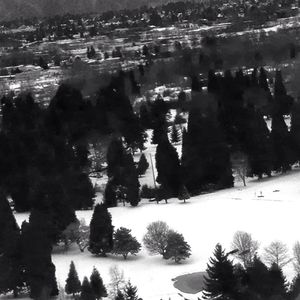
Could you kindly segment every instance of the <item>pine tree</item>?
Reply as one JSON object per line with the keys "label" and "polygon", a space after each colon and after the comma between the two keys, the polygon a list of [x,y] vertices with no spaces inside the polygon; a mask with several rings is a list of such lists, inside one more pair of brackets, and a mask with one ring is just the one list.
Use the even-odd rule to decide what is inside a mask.
{"label": "pine tree", "polygon": [[240,142],[242,145],[242,149],[248,157],[249,161],[249,176],[257,175],[260,179],[265,174],[271,176],[272,167],[273,161],[273,156],[271,140],[269,130],[263,116],[260,112],[254,110],[254,108],[249,108],[243,113],[244,124],[240,126],[241,130],[241,137]]}
{"label": "pine tree", "polygon": [[96,204],[93,215],[90,224],[90,232],[89,247],[88,249],[92,254],[106,256],[106,253],[111,251],[113,247],[113,228],[110,214],[108,211],[106,206],[102,204]]}
{"label": "pine tree", "polygon": [[178,95],[178,104],[180,108],[183,108],[184,104],[185,106],[186,100],[186,94],[182,89]]}
{"label": "pine tree", "polygon": [[202,87],[201,82],[200,82],[198,77],[196,75],[192,75],[194,76],[191,76],[191,86],[192,92],[200,92],[202,91]]}
{"label": "pine tree", "polygon": [[120,139],[113,139],[110,144],[107,151],[107,173],[108,177],[113,179],[115,184],[119,184],[121,180],[121,169],[123,164],[125,152],[122,142]]}
{"label": "pine tree", "polygon": [[151,117],[150,110],[147,104],[146,103],[142,103],[140,107],[139,115],[141,124],[144,129],[150,129],[152,126],[152,122]]}
{"label": "pine tree", "polygon": [[92,289],[95,296],[96,300],[102,299],[103,297],[107,297],[107,291],[103,283],[103,281],[98,271],[94,266],[93,271],[90,277],[90,285]]}
{"label": "pine tree", "polygon": [[79,293],[81,290],[81,283],[78,277],[77,271],[76,270],[75,265],[73,261],[71,261],[69,270],[68,277],[66,280],[65,291],[67,294],[72,294],[74,298],[75,296],[75,294]]}
{"label": "pine tree", "polygon": [[164,259],[171,259],[178,263],[182,260],[186,259],[187,258],[191,255],[191,249],[189,245],[184,239],[183,235],[176,232],[172,230],[171,229],[168,233],[167,238],[167,244],[164,255],[163,254]]}
{"label": "pine tree", "polygon": [[149,164],[146,158],[144,153],[143,153],[140,158],[139,162],[138,163],[137,169],[138,175],[144,175],[149,166]]}
{"label": "pine tree", "polygon": [[80,298],[82,300],[95,300],[96,298],[89,281],[87,277],[84,277],[81,287],[81,291]]}
{"label": "pine tree", "polygon": [[59,295],[55,276],[55,267],[51,259],[51,253],[52,249],[51,240],[51,228],[48,215],[37,210],[33,210],[30,216],[29,223],[23,222],[22,226],[21,247],[24,259],[25,273],[27,283],[30,288],[30,296],[33,298],[39,298],[46,299],[47,297]]}
{"label": "pine tree", "polygon": [[134,163],[132,155],[129,153],[125,155],[124,164],[123,177],[123,181],[122,185],[125,187],[126,193],[126,197],[131,206],[137,206],[140,201],[140,195],[139,190],[140,184],[138,178],[138,173]]}
{"label": "pine tree", "polygon": [[190,197],[190,195],[186,187],[184,186],[186,185],[182,185],[179,190],[178,198],[179,200],[183,200],[184,202],[185,204],[187,199],[188,200]]}
{"label": "pine tree", "polygon": [[237,282],[234,273],[232,262],[228,259],[228,255],[225,252],[220,244],[217,244],[214,251],[214,257],[210,258],[210,260],[206,271],[208,276],[204,277],[205,284],[204,293],[204,299],[211,299],[218,296],[218,299],[235,299],[236,291],[236,286]]}
{"label": "pine tree", "polygon": [[215,94],[219,92],[219,88],[218,78],[213,70],[209,70],[208,74],[208,78],[207,89],[209,93],[211,93]]}
{"label": "pine tree", "polygon": [[274,163],[274,170],[279,171],[285,172],[291,169],[291,163],[292,165],[294,154],[293,156],[289,131],[282,115],[278,113],[273,115],[272,120],[272,125],[271,138],[273,147]]}
{"label": "pine tree", "polygon": [[123,227],[120,227],[114,234],[114,247],[112,253],[119,255],[122,255],[125,260],[126,260],[129,253],[133,255],[135,255],[139,252],[141,248],[141,244],[136,240],[136,238],[131,235],[131,230]]}
{"label": "pine tree", "polygon": [[115,300],[126,300],[124,295],[121,290],[118,289],[117,294],[115,298]]}
{"label": "pine tree", "polygon": [[190,112],[188,124],[188,130],[183,134],[182,155],[182,163],[184,183],[190,193],[198,193],[202,190],[213,188],[225,188],[233,186],[233,179],[229,153],[229,149],[226,143],[224,136],[214,112],[203,113],[201,109],[194,104]]}
{"label": "pine tree", "polygon": [[300,274],[297,274],[294,279],[293,279],[291,284],[290,287],[288,295],[288,299],[292,300],[296,300],[300,293]]}
{"label": "pine tree", "polygon": [[298,161],[300,160],[300,105],[299,103],[295,103],[293,106],[291,116],[291,130],[290,128],[291,143],[294,155],[295,155],[294,158],[293,162]]}
{"label": "pine tree", "polygon": [[138,298],[137,291],[137,287],[132,285],[130,281],[128,281],[124,289],[124,292],[125,300],[138,300],[139,296]]}
{"label": "pine tree", "polygon": [[287,292],[287,285],[286,280],[281,269],[275,262],[271,267],[269,271],[269,286],[270,292],[272,296],[280,296],[284,299],[286,298]]}
{"label": "pine tree", "polygon": [[156,167],[158,175],[156,181],[161,184],[163,189],[169,190],[171,194],[170,196],[178,194],[178,191],[181,184],[181,168],[177,152],[175,148],[170,143],[166,135],[159,143],[156,149],[155,160],[156,158]]}
{"label": "pine tree", "polygon": [[255,256],[253,260],[253,263],[246,268],[245,285],[247,286],[248,292],[252,295],[252,299],[266,299],[270,296],[269,283],[269,271],[265,264],[261,262],[259,258]]}
{"label": "pine tree", "polygon": [[105,188],[104,197],[104,201],[105,205],[109,208],[110,207],[115,207],[118,205],[117,200],[118,202],[117,196],[115,183],[114,185],[113,180],[108,180],[108,181]]}
{"label": "pine tree", "polygon": [[5,294],[12,291],[16,299],[20,290],[26,285],[24,281],[24,277],[22,275],[23,271],[22,262],[22,254],[20,248],[20,230],[16,222],[7,200],[3,192],[1,190],[0,195],[0,269],[3,270],[0,274],[0,294]]}
{"label": "pine tree", "polygon": [[267,77],[267,75],[265,70],[262,66],[260,69],[259,78],[259,86],[265,91],[269,93],[270,91],[268,82]]}
{"label": "pine tree", "polygon": [[172,143],[178,143],[180,140],[180,136],[179,131],[175,124],[172,127],[171,135],[171,139]]}
{"label": "pine tree", "polygon": [[282,75],[280,70],[276,70],[274,88],[274,92],[275,106],[273,109],[273,111],[277,112],[283,115],[285,114],[289,114],[294,101],[292,97],[288,95],[285,87],[283,82]]}

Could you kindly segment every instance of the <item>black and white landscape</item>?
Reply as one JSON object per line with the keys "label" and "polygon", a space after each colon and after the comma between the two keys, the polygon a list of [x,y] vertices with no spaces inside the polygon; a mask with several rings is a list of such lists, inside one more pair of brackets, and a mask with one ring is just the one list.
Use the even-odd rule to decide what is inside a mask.
{"label": "black and white landscape", "polygon": [[180,300],[216,299],[229,300],[300,300],[300,238],[298,228],[300,181],[300,25],[299,2],[290,0],[247,1],[227,0],[170,1],[30,0],[0,0],[0,99],[1,111],[0,134],[0,299],[41,299]]}

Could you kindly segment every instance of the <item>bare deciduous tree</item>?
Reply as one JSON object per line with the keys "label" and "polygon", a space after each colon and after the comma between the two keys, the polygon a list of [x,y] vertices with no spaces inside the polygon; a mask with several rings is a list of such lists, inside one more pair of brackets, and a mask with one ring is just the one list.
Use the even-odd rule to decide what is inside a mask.
{"label": "bare deciduous tree", "polygon": [[281,269],[283,267],[292,261],[293,260],[289,257],[288,250],[288,249],[286,245],[280,241],[273,241],[269,246],[265,248],[265,251],[264,258],[267,264],[271,265],[274,263],[278,265]]}
{"label": "bare deciduous tree", "polygon": [[294,257],[293,258],[293,262],[294,268],[298,275],[299,273],[300,275],[300,244],[298,240],[294,245],[293,249],[293,253]]}
{"label": "bare deciduous tree", "polygon": [[78,246],[81,252],[85,252],[83,251],[88,247],[89,243],[90,228],[86,224],[84,219],[81,219],[78,231],[77,240],[76,238],[76,243]]}
{"label": "bare deciduous tree", "polygon": [[109,286],[109,295],[110,299],[115,299],[118,293],[118,291],[123,291],[126,284],[126,283],[123,270],[120,270],[117,265],[113,266],[109,269],[109,272],[111,279]]}
{"label": "bare deciduous tree", "polygon": [[245,267],[249,266],[252,263],[258,249],[259,245],[257,241],[253,240],[251,234],[246,232],[241,231],[237,231],[234,235],[233,239],[232,246],[231,246],[233,250],[237,249],[238,251],[233,255],[242,262]]}
{"label": "bare deciduous tree", "polygon": [[243,182],[243,185],[246,186],[246,179],[249,169],[249,165],[247,155],[242,152],[235,152],[237,153],[233,153],[231,157],[231,162],[235,177]]}
{"label": "bare deciduous tree", "polygon": [[147,226],[147,232],[143,238],[143,242],[150,254],[159,254],[164,255],[167,244],[167,239],[169,231],[169,227],[168,226],[165,222],[161,221],[157,221],[152,223]]}

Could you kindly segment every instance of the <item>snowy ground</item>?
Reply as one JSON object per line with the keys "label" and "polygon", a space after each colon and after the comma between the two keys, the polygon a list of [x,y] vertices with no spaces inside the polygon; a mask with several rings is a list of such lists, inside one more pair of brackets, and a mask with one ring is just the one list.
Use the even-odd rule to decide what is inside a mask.
{"label": "snowy ground", "polygon": [[[258,181],[254,180],[249,182],[247,187],[242,187],[238,182],[237,187],[191,198],[185,205],[176,199],[171,199],[169,204],[162,203],[158,204],[144,201],[136,208],[128,207],[119,207],[110,209],[115,228],[122,226],[132,229],[132,233],[141,241],[148,224],[153,221],[162,220],[168,223],[170,227],[182,233],[193,249],[191,258],[179,265],[164,260],[158,256],[149,256],[144,248],[137,257],[130,257],[126,262],[120,257],[110,256],[106,258],[93,257],[88,251],[81,253],[76,247],[65,253],[53,253],[53,260],[56,266],[56,273],[59,283],[63,285],[68,272],[70,261],[74,261],[81,278],[91,273],[93,265],[98,268],[106,284],[110,282],[109,271],[110,266],[118,265],[124,272],[125,276],[138,286],[140,296],[144,299],[179,299],[178,291],[173,286],[172,279],[180,275],[205,270],[208,259],[211,255],[215,245],[219,242],[229,250],[233,234],[238,230],[250,232],[260,242],[261,250],[273,240],[278,239],[286,243],[291,249],[295,241],[300,239],[300,233],[298,229],[298,217],[300,209],[300,203],[299,199],[300,193],[300,170],[297,169],[288,174]],[[78,211],[77,215],[79,219],[84,218],[88,224],[93,211]],[[283,270],[290,280],[294,274],[292,263]],[[19,224],[28,216],[24,214],[16,214]],[[196,299],[196,295],[184,295],[190,299]]]}

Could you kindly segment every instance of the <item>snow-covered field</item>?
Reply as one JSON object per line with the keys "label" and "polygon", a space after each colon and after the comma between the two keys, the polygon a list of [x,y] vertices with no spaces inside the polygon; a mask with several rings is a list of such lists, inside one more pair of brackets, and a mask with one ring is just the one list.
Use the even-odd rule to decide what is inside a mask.
{"label": "snow-covered field", "polygon": [[[173,286],[172,279],[180,275],[205,270],[208,259],[211,255],[215,245],[219,242],[229,250],[233,234],[238,230],[242,230],[252,233],[253,237],[260,242],[260,251],[273,240],[278,239],[286,243],[291,249],[295,241],[300,238],[300,233],[298,228],[300,207],[300,169],[295,169],[291,173],[259,181],[254,180],[249,182],[247,187],[243,187],[239,184],[234,188],[194,197],[184,204],[175,199],[171,199],[168,204],[162,203],[158,204],[144,200],[137,208],[127,207],[119,207],[110,209],[115,228],[122,226],[132,229],[132,233],[141,241],[148,224],[153,221],[162,220],[168,223],[170,227],[182,233],[191,246],[193,255],[187,261],[177,265],[171,262],[163,260],[160,256],[150,256],[143,248],[140,254],[125,261],[121,257],[111,256],[104,258],[94,257],[87,251],[83,254],[74,246],[69,252],[53,253],[53,260],[56,266],[56,275],[60,284],[63,285],[68,273],[70,261],[74,261],[81,279],[85,276],[89,276],[94,265],[98,268],[106,284],[110,282],[109,267],[116,265],[123,270],[126,278],[131,279],[132,283],[138,286],[139,294],[144,300],[153,299],[179,299],[178,291]],[[77,211],[78,219],[84,218],[88,224],[93,211]],[[294,274],[292,263],[283,270],[290,280]],[[25,214],[17,214],[16,218],[19,223],[27,217]],[[197,295],[184,295],[190,299],[195,299]]]}

